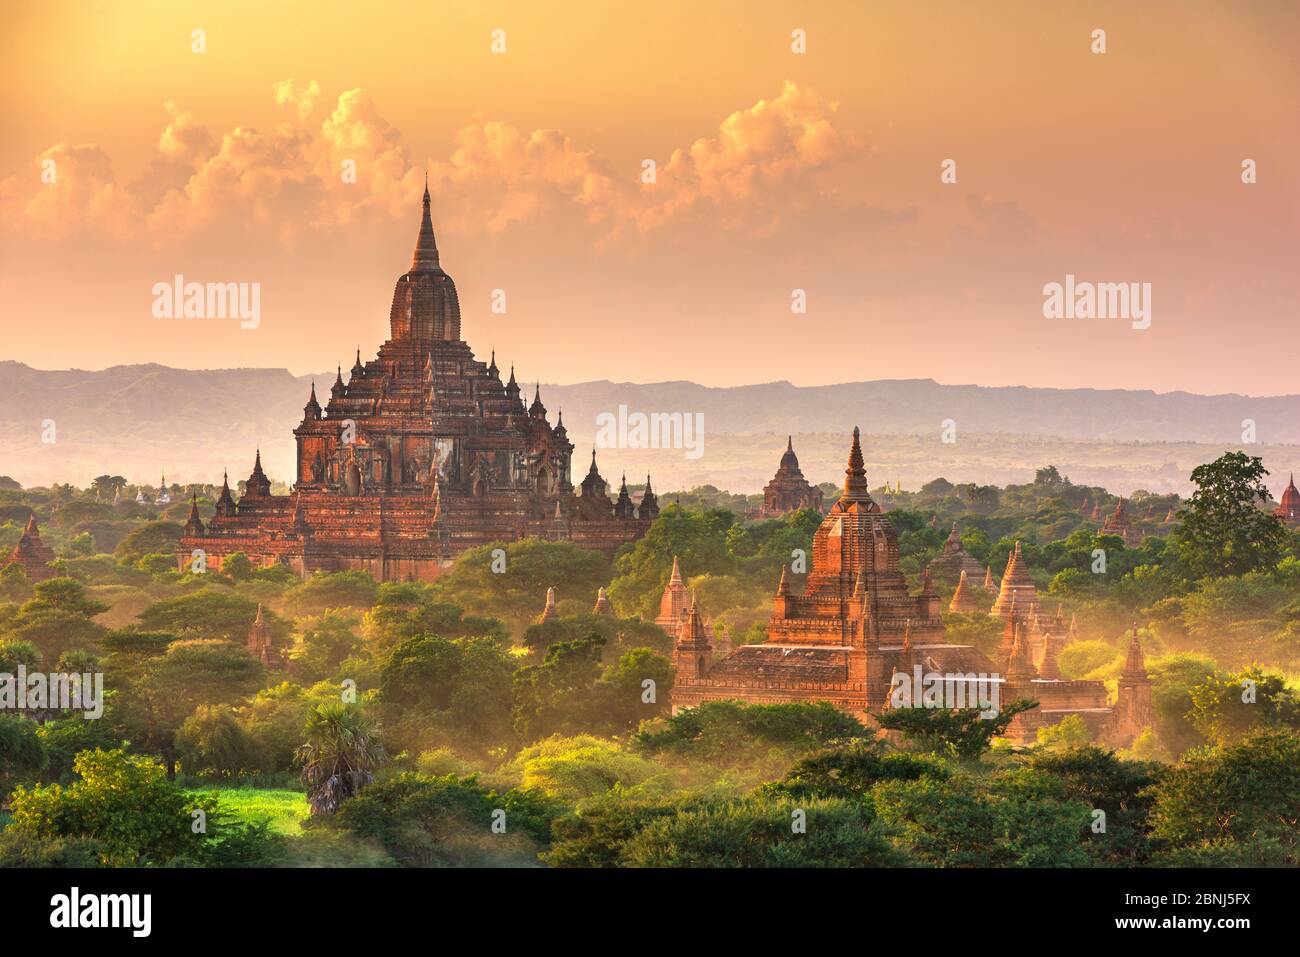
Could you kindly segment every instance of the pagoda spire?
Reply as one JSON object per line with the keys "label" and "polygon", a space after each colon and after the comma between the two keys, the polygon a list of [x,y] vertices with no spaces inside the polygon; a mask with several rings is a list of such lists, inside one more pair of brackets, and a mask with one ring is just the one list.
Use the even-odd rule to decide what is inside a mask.
{"label": "pagoda spire", "polygon": [[682,581],[679,565],[679,561],[678,556],[674,555],[672,568],[669,583],[671,585],[675,584],[680,585]]}
{"label": "pagoda spire", "polygon": [[1143,650],[1139,639],[1136,623],[1132,628],[1132,632],[1123,674],[1124,677],[1146,677],[1145,659]]}
{"label": "pagoda spire", "polygon": [[865,472],[863,455],[860,442],[860,429],[855,425],[853,432],[853,439],[845,475],[844,489],[840,500],[847,502],[871,503]]}
{"label": "pagoda spire", "polygon": [[428,187],[426,171],[426,180],[422,203],[422,219],[412,259],[410,272],[432,271],[440,269],[439,256],[431,219],[431,199]]}

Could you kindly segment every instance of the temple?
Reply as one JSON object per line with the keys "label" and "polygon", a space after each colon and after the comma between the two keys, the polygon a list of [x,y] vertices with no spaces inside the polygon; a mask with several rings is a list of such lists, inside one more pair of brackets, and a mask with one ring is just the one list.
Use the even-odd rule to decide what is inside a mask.
{"label": "temple", "polygon": [[961,541],[958,523],[954,523],[939,555],[928,564],[927,569],[935,580],[951,583],[957,581],[964,576],[983,579],[986,571],[983,565],[966,551]]}
{"label": "temple", "polygon": [[[1045,650],[1044,675],[1036,664],[1023,611],[1009,607],[1006,615],[1011,647],[1004,667],[972,646],[947,642],[937,596],[927,573],[918,594],[912,595],[899,568],[898,534],[868,492],[859,432],[855,429],[842,493],[813,536],[812,565],[803,594],[794,594],[783,566],[765,643],[745,645],[717,660],[698,604],[691,600],[677,632],[673,655],[676,677],[671,699],[674,713],[710,700],[732,699],[756,703],[827,701],[871,724],[871,715],[891,706],[894,674],[911,675],[913,670],[996,684],[1003,705],[1022,697],[1039,702],[1036,708],[1014,717],[1006,736],[1019,744],[1036,740],[1037,729],[1078,713],[1097,738],[1119,746],[1128,743],[1150,719],[1149,710],[1131,698],[1141,690],[1141,676],[1135,669],[1131,685],[1120,684],[1122,702],[1110,707],[1103,681],[1061,681],[1050,643]],[[1002,588],[1028,578],[1017,544]]]}
{"label": "temple", "polygon": [[671,574],[661,597],[660,614],[653,620],[671,636],[675,636],[688,617],[691,603],[687,589],[683,581],[677,556],[674,556]]}
{"label": "temple", "polygon": [[259,603],[253,625],[247,638],[246,645],[249,654],[258,660],[269,670],[282,670],[287,666],[282,654],[275,646],[268,626],[265,621],[262,605]]}
{"label": "temple", "polygon": [[1098,534],[1116,536],[1122,538],[1126,547],[1138,547],[1142,541],[1142,534],[1133,526],[1124,509],[1124,500],[1121,496],[1113,513],[1107,517]]}
{"label": "temple", "polygon": [[1300,492],[1297,488],[1292,473],[1287,486],[1282,495],[1279,506],[1272,513],[1287,527],[1294,528],[1300,525]]}
{"label": "temple", "polygon": [[39,582],[55,577],[58,573],[48,565],[57,557],[51,548],[41,540],[34,512],[29,518],[26,526],[17,543],[8,556],[0,565],[0,571],[12,564],[20,566],[29,582]]}
{"label": "temple", "polygon": [[797,457],[792,446],[792,436],[789,436],[786,450],[780,461],[778,469],[773,478],[763,489],[764,501],[758,514],[760,518],[775,518],[806,508],[821,512],[823,508],[823,494],[820,489],[808,483],[801,471]]}
{"label": "temple", "polygon": [[639,503],[632,502],[624,484],[616,504],[597,468],[594,450],[589,470],[576,490],[571,476],[572,446],[560,416],[552,427],[538,387],[526,406],[512,367],[504,385],[494,357],[482,364],[461,337],[461,314],[455,283],[440,265],[426,185],[421,223],[410,267],[396,282],[389,315],[391,335],[372,360],[362,362],[359,348],[346,383],[340,367],[323,408],[313,385],[297,429],[297,467],[290,495],[273,495],[258,452],[243,495],[236,504],[226,478],[212,518],[204,525],[194,505],[177,556],[183,570],[197,551],[218,571],[225,556],[242,551],[257,565],[284,564],[303,576],[314,571],[365,570],[380,580],[433,580],[460,552],[475,546],[532,537],[566,541],[611,555],[620,545],[642,537],[659,510],[649,480]]}

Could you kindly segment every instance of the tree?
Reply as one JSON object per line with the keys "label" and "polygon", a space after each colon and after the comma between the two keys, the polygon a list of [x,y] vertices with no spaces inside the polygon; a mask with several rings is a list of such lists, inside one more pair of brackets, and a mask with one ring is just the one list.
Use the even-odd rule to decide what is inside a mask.
{"label": "tree", "polygon": [[200,705],[182,724],[175,737],[176,748],[181,765],[186,774],[227,776],[260,770],[258,756],[251,738],[228,709]]}
{"label": "tree", "polygon": [[865,798],[876,783],[888,780],[914,780],[927,775],[943,780],[949,777],[949,773],[939,760],[904,752],[886,752],[882,742],[858,740],[818,752],[802,759],[779,781],[763,785],[763,793],[799,800],[819,798]]}
{"label": "tree", "polygon": [[304,731],[306,739],[297,751],[312,815],[335,814],[342,804],[373,781],[375,770],[386,756],[377,738],[378,727],[356,704],[333,702],[314,707],[309,713]]}
{"label": "tree", "polygon": [[1259,728],[1247,734],[1239,743],[1223,748],[1204,748],[1192,752],[1166,774],[1154,791],[1155,802],[1151,812],[1151,834],[1168,863],[1271,866],[1297,866],[1300,856],[1300,735],[1283,729]]}
{"label": "tree", "polygon": [[293,661],[300,674],[305,675],[308,680],[318,680],[334,676],[343,662],[360,651],[362,643],[353,630],[357,622],[357,617],[340,610],[331,610],[313,620],[303,629],[301,639],[295,646],[292,652]]}
{"label": "tree", "polygon": [[1200,465],[1191,472],[1191,480],[1197,488],[1180,516],[1180,523],[1171,536],[1178,559],[1187,576],[1193,579],[1242,574],[1259,568],[1273,568],[1281,558],[1286,538],[1285,529],[1273,515],[1263,509],[1272,499],[1263,478],[1269,474],[1258,457],[1230,451],[1211,463]]}
{"label": "tree", "polygon": [[[449,866],[517,866],[535,863],[537,846],[549,841],[549,820],[557,809],[529,794],[514,791],[499,795],[479,785],[474,778],[428,777],[407,773],[375,784],[342,806],[328,825],[382,844],[397,861],[412,867]],[[505,832],[493,832],[494,819],[504,822]]]}
{"label": "tree", "polygon": [[543,663],[520,668],[514,675],[514,729],[521,739],[530,742],[552,734],[572,734],[587,730],[587,706],[601,672],[601,650],[605,640],[594,634],[582,639],[555,643],[549,648]]}
{"label": "tree", "polygon": [[135,662],[134,667],[114,668],[115,685],[123,690],[117,699],[116,717],[124,733],[138,746],[150,749],[162,756],[170,777],[177,757],[175,734],[189,715],[202,705],[232,704],[256,690],[265,680],[265,668],[242,648],[226,642],[207,640],[183,640],[171,643],[164,654]]}
{"label": "tree", "polygon": [[[40,841],[91,839],[100,846],[101,863],[118,867],[163,866],[178,863],[253,863],[246,854],[243,860],[231,860],[231,850],[257,853],[252,845],[260,845],[263,852],[276,841],[261,828],[251,828],[229,821],[214,797],[186,793],[167,780],[162,765],[150,757],[136,757],[121,751],[87,750],[77,755],[73,768],[79,779],[66,787],[56,784],[16,790],[12,799],[13,829]],[[201,812],[204,828],[195,830],[196,812]]]}
{"label": "tree", "polygon": [[[243,645],[256,616],[257,603],[221,587],[209,586],[196,592],[156,602],[137,615],[140,626],[146,630],[168,632],[186,637],[228,641]],[[264,618],[275,642],[283,645],[290,633],[290,625],[269,609],[264,609]]]}
{"label": "tree", "polygon": [[1163,773],[1161,766],[1154,763],[1120,760],[1112,751],[1090,745],[1060,752],[1042,752],[1032,755],[1026,763],[1029,768],[1052,776],[1064,784],[1068,794],[1094,809],[1105,812],[1105,832],[1096,833],[1089,827],[1081,829],[1081,836],[1090,855],[1100,864],[1126,866],[1140,865],[1148,859],[1150,850],[1147,834],[1148,816],[1154,800],[1152,789]]}
{"label": "tree", "polygon": [[1046,486],[1054,488],[1063,485],[1064,481],[1057,467],[1053,465],[1050,465],[1037,469],[1035,473],[1034,485]]}
{"label": "tree", "polygon": [[849,867],[896,866],[904,861],[893,849],[869,802],[816,799],[802,802],[751,798],[733,801],[709,803],[651,819],[628,841],[619,861],[629,867]]}
{"label": "tree", "polygon": [[184,531],[183,526],[176,522],[161,520],[146,523],[135,529],[119,542],[113,553],[121,562],[132,563],[147,553],[176,553],[179,547],[179,541]]}
{"label": "tree", "polygon": [[33,780],[48,764],[47,751],[39,734],[40,726],[34,721],[20,715],[0,714],[0,805],[18,782]]}
{"label": "tree", "polygon": [[1018,700],[1002,707],[993,718],[983,718],[980,709],[953,709],[910,707],[889,709],[875,716],[881,728],[898,732],[920,749],[963,758],[976,758],[989,748],[993,737],[1002,735],[1016,715],[1037,706],[1037,701]]}
{"label": "tree", "polygon": [[1262,725],[1300,731],[1300,701],[1281,675],[1265,673],[1259,666],[1251,666],[1234,675],[1216,673],[1205,678],[1201,684],[1191,689],[1191,708],[1186,717],[1207,742],[1220,746],[1226,746],[1238,740],[1252,728]]}
{"label": "tree", "polygon": [[515,664],[511,654],[492,638],[450,639],[427,635],[406,641],[394,649],[381,671],[379,697],[393,718],[393,722],[408,730],[411,718],[423,719],[423,725],[454,733],[456,739],[481,747],[508,739],[511,731],[511,687]]}

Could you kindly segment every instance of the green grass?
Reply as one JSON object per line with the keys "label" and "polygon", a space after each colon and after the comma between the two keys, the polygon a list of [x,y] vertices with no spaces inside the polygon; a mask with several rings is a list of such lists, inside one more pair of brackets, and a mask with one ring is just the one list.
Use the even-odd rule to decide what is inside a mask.
{"label": "green grass", "polygon": [[301,822],[308,817],[309,809],[305,794],[300,791],[285,789],[240,787],[212,785],[192,789],[194,793],[216,794],[222,809],[243,821],[268,819],[272,831],[287,835],[299,835]]}

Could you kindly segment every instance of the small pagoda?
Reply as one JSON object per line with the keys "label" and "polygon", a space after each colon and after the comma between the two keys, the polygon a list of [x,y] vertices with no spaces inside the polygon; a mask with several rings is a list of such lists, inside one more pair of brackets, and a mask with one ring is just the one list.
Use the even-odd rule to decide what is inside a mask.
{"label": "small pagoda", "polygon": [[22,567],[28,580],[33,583],[56,577],[57,573],[48,564],[57,558],[52,549],[41,540],[34,512],[29,518],[28,522],[19,540],[0,569],[16,564]]}

